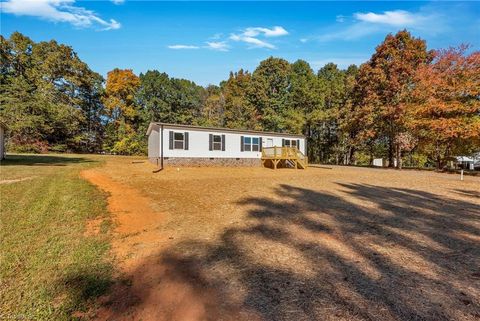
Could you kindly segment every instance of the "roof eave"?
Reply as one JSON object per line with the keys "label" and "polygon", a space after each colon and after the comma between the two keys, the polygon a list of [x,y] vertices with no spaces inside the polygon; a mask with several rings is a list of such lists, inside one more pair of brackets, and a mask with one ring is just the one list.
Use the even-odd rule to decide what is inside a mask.
{"label": "roof eave", "polygon": [[[159,126],[174,127],[183,128],[187,128],[203,130],[207,130],[229,132],[233,132],[257,134],[269,135],[278,136],[288,136],[301,138],[305,138],[305,136],[300,134],[296,134],[276,132],[271,132],[251,130],[235,129],[228,128],[208,127],[199,126],[191,125],[177,124],[157,122],[154,122],[149,124],[149,129],[152,124]],[[146,134],[149,134],[148,130]]]}

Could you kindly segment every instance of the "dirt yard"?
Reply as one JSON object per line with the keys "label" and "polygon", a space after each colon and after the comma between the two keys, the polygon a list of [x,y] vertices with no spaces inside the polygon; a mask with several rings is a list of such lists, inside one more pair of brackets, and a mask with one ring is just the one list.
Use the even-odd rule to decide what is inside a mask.
{"label": "dirt yard", "polygon": [[[285,169],[276,171],[260,168],[171,168],[152,174],[153,166],[145,162],[132,162],[132,158],[108,158],[105,166],[83,171],[82,176],[110,194],[108,206],[116,223],[112,249],[118,263],[117,281],[109,295],[101,298],[98,310],[91,313],[94,318],[102,320],[419,320],[480,320],[480,178],[468,177],[462,183],[458,176],[428,172],[339,167],[298,170]],[[89,222],[87,233],[95,233],[97,223]]]}

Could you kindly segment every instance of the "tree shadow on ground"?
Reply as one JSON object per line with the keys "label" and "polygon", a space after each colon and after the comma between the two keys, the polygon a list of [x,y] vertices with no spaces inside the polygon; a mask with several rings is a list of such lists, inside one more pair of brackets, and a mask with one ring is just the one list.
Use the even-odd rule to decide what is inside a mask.
{"label": "tree shadow on ground", "polygon": [[8,155],[5,159],[0,162],[1,166],[16,166],[20,165],[33,166],[66,166],[67,164],[84,163],[95,162],[83,157],[69,157],[54,155],[20,155]]}
{"label": "tree shadow on ground", "polygon": [[480,186],[478,191],[471,190],[467,190],[455,189],[453,191],[458,194],[465,196],[468,196],[478,198],[480,202]]}
{"label": "tree shadow on ground", "polygon": [[106,293],[112,284],[112,279],[109,274],[102,271],[90,271],[78,271],[73,274],[66,275],[65,277],[58,282],[58,287],[65,287],[68,298],[67,302],[69,310],[73,312],[82,311],[86,308],[91,301]]}
{"label": "tree shadow on ground", "polygon": [[170,311],[183,308],[179,305],[168,306],[159,298],[152,300],[165,284],[188,284],[198,297],[204,292],[214,293],[205,302],[204,320],[241,319],[242,315],[231,311],[246,311],[264,320],[478,320],[480,316],[480,205],[474,197],[471,202],[452,199],[417,190],[354,184],[339,184],[342,192],[334,194],[282,184],[275,190],[275,198],[250,197],[237,203],[247,211],[247,220],[223,231],[218,241],[212,242],[194,240],[181,242],[161,252],[154,262],[145,262],[132,274],[150,275],[149,282],[156,278],[158,286],[145,286],[143,277],[129,289],[128,296],[137,298],[129,305],[122,304],[126,293],[111,296],[108,307],[114,319],[131,310],[132,306],[155,302],[157,311]]}

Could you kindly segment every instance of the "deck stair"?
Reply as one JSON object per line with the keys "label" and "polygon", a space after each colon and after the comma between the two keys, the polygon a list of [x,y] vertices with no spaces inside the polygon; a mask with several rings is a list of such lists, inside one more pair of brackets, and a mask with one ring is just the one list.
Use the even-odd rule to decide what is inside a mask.
{"label": "deck stair", "polygon": [[267,167],[271,167],[275,169],[282,167],[300,169],[305,169],[308,165],[308,157],[306,156],[295,147],[278,147],[266,147],[262,149],[262,164]]}

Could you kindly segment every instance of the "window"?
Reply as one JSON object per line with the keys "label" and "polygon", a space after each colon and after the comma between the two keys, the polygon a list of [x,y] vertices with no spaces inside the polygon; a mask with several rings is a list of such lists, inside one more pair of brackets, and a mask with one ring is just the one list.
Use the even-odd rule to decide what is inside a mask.
{"label": "window", "polygon": [[244,137],[244,151],[251,151],[251,137]]}
{"label": "window", "polygon": [[209,134],[209,150],[212,151],[225,151],[225,135],[219,135]]}
{"label": "window", "polygon": [[298,148],[298,141],[296,140],[284,139],[283,142],[283,146],[288,147],[294,147]]}
{"label": "window", "polygon": [[169,149],[172,150],[174,149],[187,150],[189,149],[189,133],[187,132],[179,132],[169,131]]}
{"label": "window", "polygon": [[260,151],[261,147],[260,148],[261,144],[260,137],[248,137],[242,136],[243,140],[243,147],[242,151],[252,151],[256,152]]}
{"label": "window", "polygon": [[184,145],[185,137],[184,133],[180,132],[174,132],[174,149],[184,149]]}
{"label": "window", "polygon": [[254,137],[253,139],[252,137],[252,151],[259,151],[259,139],[258,137]]}
{"label": "window", "polygon": [[213,135],[213,150],[222,150],[222,136],[220,135]]}

